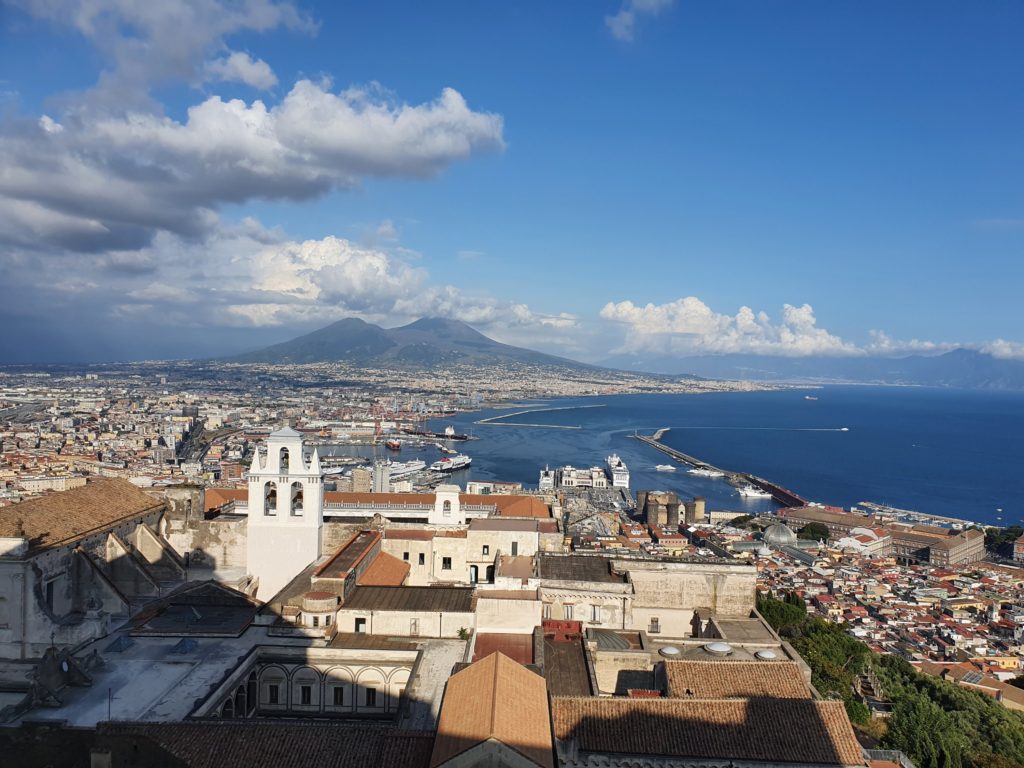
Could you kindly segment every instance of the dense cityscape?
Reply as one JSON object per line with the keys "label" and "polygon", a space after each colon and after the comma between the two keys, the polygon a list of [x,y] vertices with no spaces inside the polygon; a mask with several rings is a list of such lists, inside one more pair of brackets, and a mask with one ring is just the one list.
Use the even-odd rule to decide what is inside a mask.
{"label": "dense cityscape", "polygon": [[1024,344],[1022,3],[633,0],[474,2],[273,0],[0,0],[0,768],[1024,768]]}
{"label": "dense cityscape", "polygon": [[[183,759],[191,731],[161,730],[155,724],[225,721],[281,722],[281,717],[348,724],[345,738],[391,740],[362,720],[393,722],[401,746],[371,748],[373,765],[453,752],[485,765],[522,736],[489,729],[469,752],[451,743],[473,717],[455,692],[461,674],[469,691],[498,675],[492,707],[519,685],[515,665],[526,664],[549,695],[554,742],[542,739],[538,749],[569,765],[580,751],[614,761],[622,749],[577,729],[591,716],[643,717],[657,697],[680,728],[694,728],[680,695],[703,702],[769,697],[843,704],[798,746],[780,737],[767,746],[755,730],[724,747],[703,740],[632,743],[629,754],[681,754],[828,765],[919,761],[914,745],[886,727],[902,706],[884,658],[908,661],[919,674],[981,693],[996,707],[1024,711],[1024,688],[1017,687],[1024,637],[1024,543],[971,523],[867,503],[849,510],[809,501],[765,478],[723,471],[660,443],[663,431],[643,438],[669,485],[676,472],[701,475],[775,502],[771,514],[713,508],[702,498],[636,485],[619,456],[600,457],[592,467],[537,466],[536,481],[473,478],[472,455],[489,438],[438,427],[462,412],[498,409],[491,421],[517,423],[563,396],[672,391],[681,397],[755,388],[743,383],[537,371],[468,368],[446,376],[333,367],[151,363],[54,370],[7,370],[0,381],[0,533],[2,719],[7,727],[118,765],[143,741],[156,754]],[[839,674],[800,625],[817,619],[859,650]],[[164,666],[167,652],[192,659],[184,678]],[[763,681],[757,663],[783,664]],[[59,729],[95,729],[87,739]],[[31,754],[24,737],[10,747]]]}

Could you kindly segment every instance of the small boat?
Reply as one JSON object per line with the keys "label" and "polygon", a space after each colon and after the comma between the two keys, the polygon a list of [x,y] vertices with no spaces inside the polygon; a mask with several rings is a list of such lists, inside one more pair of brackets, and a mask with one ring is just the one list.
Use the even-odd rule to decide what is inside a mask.
{"label": "small boat", "polygon": [[848,427],[841,427],[839,431],[843,432],[847,432],[850,431]]}
{"label": "small boat", "polygon": [[814,396],[808,395],[804,395],[804,400],[810,401],[814,401],[818,400],[818,398]]}
{"label": "small boat", "polygon": [[393,451],[397,451],[401,450],[402,444],[400,440],[394,439],[388,439],[384,444],[386,448]]}
{"label": "small boat", "polygon": [[750,484],[739,487],[738,491],[741,496],[749,498],[772,498],[772,494],[769,492]]}
{"label": "small boat", "polygon": [[676,472],[676,467],[672,465],[662,464],[660,465],[656,465],[655,469],[660,472]]}

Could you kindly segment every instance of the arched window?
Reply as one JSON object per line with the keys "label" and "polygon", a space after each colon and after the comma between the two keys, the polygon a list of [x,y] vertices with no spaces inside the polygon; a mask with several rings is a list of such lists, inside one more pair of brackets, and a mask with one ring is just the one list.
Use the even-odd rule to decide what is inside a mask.
{"label": "arched window", "polygon": [[444,516],[451,516],[452,505],[450,500],[444,500],[442,508]]}
{"label": "arched window", "polygon": [[277,491],[275,483],[269,481],[265,484],[264,493],[264,515],[276,515],[277,509]]}
{"label": "arched window", "polygon": [[289,451],[287,447],[281,447],[279,454],[279,470],[281,474],[288,474],[289,470],[290,457],[289,456]]}
{"label": "arched window", "polygon": [[291,514],[294,516],[301,516],[303,513],[303,485],[299,482],[293,482],[290,486]]}

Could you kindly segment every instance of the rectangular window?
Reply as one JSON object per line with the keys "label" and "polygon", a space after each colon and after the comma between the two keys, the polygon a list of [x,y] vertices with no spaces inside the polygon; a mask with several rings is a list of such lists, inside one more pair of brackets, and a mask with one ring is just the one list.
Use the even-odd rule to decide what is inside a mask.
{"label": "rectangular window", "polygon": [[403,553],[403,560],[407,562],[410,560],[410,553],[406,551],[406,552]]}
{"label": "rectangular window", "polygon": [[271,684],[268,688],[268,700],[270,704],[275,705],[279,703],[279,686],[275,684]]}
{"label": "rectangular window", "polygon": [[591,622],[596,623],[601,623],[601,607],[598,605],[591,605]]}
{"label": "rectangular window", "polygon": [[489,555],[489,545],[483,545],[482,548],[482,555],[486,556]]}
{"label": "rectangular window", "polygon": [[564,620],[572,620],[574,615],[574,607],[571,603],[563,606],[563,614]]}
{"label": "rectangular window", "polygon": [[313,616],[313,627],[319,627],[319,616]]}
{"label": "rectangular window", "polygon": [[420,566],[425,565],[425,554],[423,553],[419,553],[418,556],[418,563]]}
{"label": "rectangular window", "polygon": [[336,706],[344,706],[344,688],[340,686],[333,688],[333,704]]}
{"label": "rectangular window", "polygon": [[551,620],[552,608],[551,604],[545,603],[543,606],[543,613],[542,615],[544,620]]}
{"label": "rectangular window", "polygon": [[449,557],[442,557],[442,570],[451,570],[452,566],[452,559]]}
{"label": "rectangular window", "polygon": [[365,633],[366,629],[366,618],[355,618],[355,633]]}
{"label": "rectangular window", "polygon": [[300,689],[300,696],[301,704],[307,706],[311,704],[311,698],[312,690],[311,686],[303,685]]}
{"label": "rectangular window", "polygon": [[330,615],[326,615],[328,616],[325,616],[325,626],[329,626],[331,624],[332,618]]}
{"label": "rectangular window", "polygon": [[366,706],[373,707],[377,706],[377,693],[376,689],[372,688],[366,688]]}
{"label": "rectangular window", "polygon": [[660,633],[660,622],[658,617],[651,617],[648,632],[651,633]]}
{"label": "rectangular window", "polygon": [[52,612],[54,607],[55,583],[55,580],[47,583],[46,586],[46,605]]}
{"label": "rectangular window", "polygon": [[511,544],[511,555],[513,556],[517,556],[518,554],[518,542],[514,540]]}

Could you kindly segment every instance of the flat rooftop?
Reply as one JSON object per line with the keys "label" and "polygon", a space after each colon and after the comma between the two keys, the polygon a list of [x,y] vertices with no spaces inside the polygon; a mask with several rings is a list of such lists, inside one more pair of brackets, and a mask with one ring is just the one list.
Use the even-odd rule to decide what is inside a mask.
{"label": "flat rooftop", "polygon": [[473,588],[420,586],[406,587],[357,586],[345,600],[341,610],[410,611],[450,612],[461,613],[473,612]]}
{"label": "flat rooftop", "polygon": [[626,583],[626,575],[613,573],[611,569],[612,558],[603,556],[577,555],[562,555],[547,553],[538,553],[536,557],[539,578],[560,581],[586,581],[606,583]]}

